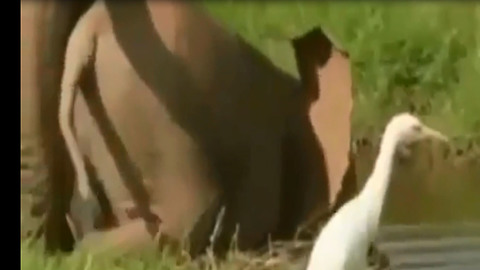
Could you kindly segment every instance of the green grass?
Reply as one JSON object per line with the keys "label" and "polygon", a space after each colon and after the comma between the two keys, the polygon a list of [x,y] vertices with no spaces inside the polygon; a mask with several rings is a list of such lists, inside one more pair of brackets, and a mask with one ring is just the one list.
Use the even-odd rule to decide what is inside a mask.
{"label": "green grass", "polygon": [[191,270],[201,269],[210,270],[238,270],[243,269],[282,270],[291,270],[300,269],[305,262],[305,257],[291,261],[285,259],[273,260],[268,255],[260,256],[238,252],[233,249],[229,253],[224,261],[216,260],[211,252],[194,260],[184,253],[177,253],[166,250],[159,252],[152,248],[136,252],[122,253],[117,251],[113,251],[98,253],[89,253],[77,251],[69,255],[45,256],[40,245],[36,243],[31,246],[28,240],[21,243],[21,270],[105,270]]}
{"label": "green grass", "polygon": [[371,2],[343,2],[339,3],[308,1],[283,1],[263,3],[258,1],[244,1],[237,3],[230,1],[205,1],[206,9],[229,29],[238,33],[270,58],[277,66],[293,75],[298,77],[290,39],[300,35],[316,26],[321,26],[337,46],[349,52],[352,64],[352,72],[355,94],[355,102],[353,126],[354,135],[361,136],[379,133],[390,116],[395,112],[409,109],[410,102],[420,109],[418,113],[432,125],[444,131],[450,136],[463,138],[480,137],[480,3],[466,2],[459,3],[449,2],[398,2],[386,4]]}
{"label": "green grass", "polygon": [[31,269],[58,270],[100,270],[107,269],[112,270],[129,269],[133,270],[164,269],[195,269],[190,267],[185,263],[177,261],[174,256],[168,256],[167,253],[155,254],[152,252],[144,252],[141,254],[130,254],[127,256],[120,254],[116,256],[112,254],[107,255],[103,253],[101,256],[87,253],[76,252],[69,256],[61,255],[47,257],[43,254],[40,246],[36,246],[32,247],[28,246],[27,242],[23,242],[21,249],[21,270]]}
{"label": "green grass", "polygon": [[[297,77],[295,62],[289,39],[302,34],[315,26],[321,26],[338,46],[348,51],[351,57],[353,79],[355,91],[354,136],[360,136],[372,132],[378,134],[392,113],[407,109],[411,101],[421,109],[420,113],[431,125],[440,129],[451,136],[466,138],[480,136],[480,4],[471,2],[454,3],[442,2],[399,2],[384,4],[371,2],[349,3],[284,1],[263,3],[259,1],[251,2],[214,1],[206,3],[207,9],[229,29],[238,33],[269,57],[279,67]],[[149,252],[140,255],[118,256],[98,256],[76,253],[69,257],[47,258],[41,253],[40,248],[28,248],[22,242],[21,253],[21,270],[44,269],[48,270],[159,269],[199,269],[198,265],[187,259]],[[211,260],[204,264],[203,269],[264,269],[251,264],[253,260],[246,255],[234,254],[223,264],[215,263]]]}
{"label": "green grass", "polygon": [[155,254],[151,251],[134,254],[103,254],[99,255],[77,252],[69,256],[61,255],[47,257],[42,253],[42,249],[39,246],[34,248],[27,246],[27,243],[22,243],[21,254],[21,270],[29,269],[60,270],[118,270],[122,269],[137,270],[141,270],[182,269],[195,269],[194,264],[180,259],[165,252]]}

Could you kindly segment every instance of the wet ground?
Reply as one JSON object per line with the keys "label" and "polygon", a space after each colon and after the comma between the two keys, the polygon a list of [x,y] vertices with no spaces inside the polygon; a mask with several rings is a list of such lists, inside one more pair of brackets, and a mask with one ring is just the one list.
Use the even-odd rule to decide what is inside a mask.
{"label": "wet ground", "polygon": [[389,226],[383,228],[378,241],[380,250],[386,253],[389,259],[390,268],[394,270],[406,269],[425,270],[429,269],[442,270],[480,270],[480,223],[474,224],[456,224],[440,226],[436,225],[410,226]]}

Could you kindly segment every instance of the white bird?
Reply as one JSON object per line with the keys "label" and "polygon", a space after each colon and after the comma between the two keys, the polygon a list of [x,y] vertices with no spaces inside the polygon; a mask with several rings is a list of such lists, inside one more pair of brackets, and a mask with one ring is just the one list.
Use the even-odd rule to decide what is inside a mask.
{"label": "white bird", "polygon": [[413,142],[430,137],[446,141],[447,139],[443,134],[426,126],[414,116],[408,113],[401,113],[394,116],[386,126],[373,171],[358,195],[345,204],[337,211],[323,228],[316,240],[308,262],[307,270],[364,270],[368,268],[367,261],[368,246],[373,242],[376,235],[384,200],[389,183],[396,150],[408,151],[406,147]]}

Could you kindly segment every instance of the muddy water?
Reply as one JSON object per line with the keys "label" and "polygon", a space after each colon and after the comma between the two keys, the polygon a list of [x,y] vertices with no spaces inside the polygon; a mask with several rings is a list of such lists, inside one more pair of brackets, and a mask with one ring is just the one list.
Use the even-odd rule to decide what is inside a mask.
{"label": "muddy water", "polygon": [[[413,146],[412,151],[408,158],[397,157],[392,175],[392,181],[388,191],[382,219],[383,224],[445,223],[454,222],[480,222],[480,151],[474,149],[465,153],[459,154],[457,150],[450,146],[441,145],[434,142],[424,142]],[[378,146],[364,141],[361,145],[357,145],[356,154],[356,167],[359,184],[362,185],[371,172],[377,153]]]}

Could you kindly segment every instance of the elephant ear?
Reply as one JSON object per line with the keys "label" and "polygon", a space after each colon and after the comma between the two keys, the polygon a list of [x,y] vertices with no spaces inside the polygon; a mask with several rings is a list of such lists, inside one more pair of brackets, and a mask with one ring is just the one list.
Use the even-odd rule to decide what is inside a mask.
{"label": "elephant ear", "polygon": [[352,83],[350,65],[348,54],[336,48],[320,28],[316,28],[300,37],[296,38],[292,41],[295,52],[299,73],[307,95],[307,99],[310,105],[308,110],[310,122],[314,130],[315,135],[323,150],[328,177],[329,195],[329,209],[319,205],[313,215],[318,217],[333,211],[354,195],[357,189],[355,169],[350,147],[351,143],[351,117],[353,106]]}

